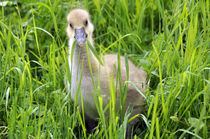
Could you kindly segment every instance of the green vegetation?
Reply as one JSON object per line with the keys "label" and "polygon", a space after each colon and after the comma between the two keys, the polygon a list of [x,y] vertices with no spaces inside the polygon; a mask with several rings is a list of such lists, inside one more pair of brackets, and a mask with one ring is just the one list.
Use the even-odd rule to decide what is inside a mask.
{"label": "green vegetation", "polygon": [[[123,121],[119,119],[119,113],[112,109],[109,119],[105,119],[101,105],[103,100],[99,97],[98,105],[100,113],[99,123],[95,133],[88,135],[84,125],[84,120],[83,116],[71,100],[68,92],[64,84],[64,76],[68,73],[67,58],[67,38],[65,29],[67,25],[66,16],[70,9],[77,7],[81,7],[86,8],[90,12],[92,21],[95,26],[95,46],[97,51],[102,54],[109,53],[118,53],[125,55],[137,65],[145,69],[148,74],[148,88],[146,94],[146,99],[145,112],[139,116],[141,120],[138,128],[134,129],[136,138],[203,138],[207,139],[210,135],[210,87],[209,83],[210,75],[210,56],[209,52],[210,48],[210,5],[209,0],[176,0],[172,1],[162,0],[90,0],[78,1],[56,0],[52,1],[48,0],[21,0],[13,2],[0,2],[0,120],[0,138],[109,138],[120,138],[124,136],[127,122],[128,122],[128,114],[126,114]],[[114,98],[110,101],[110,105],[114,105]],[[114,86],[110,85],[113,92],[115,90]]]}

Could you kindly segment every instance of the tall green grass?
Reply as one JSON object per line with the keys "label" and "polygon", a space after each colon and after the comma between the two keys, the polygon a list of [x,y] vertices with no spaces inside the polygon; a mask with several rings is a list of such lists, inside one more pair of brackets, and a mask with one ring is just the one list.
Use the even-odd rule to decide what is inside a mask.
{"label": "tall green grass", "polygon": [[[140,115],[141,121],[138,128],[135,128],[135,138],[208,138],[210,135],[210,112],[209,108],[210,96],[209,74],[210,60],[209,54],[210,46],[209,24],[210,18],[209,0],[188,0],[184,1],[178,0],[173,1],[155,0],[94,0],[74,1],[58,0],[54,1],[40,0],[31,0],[33,1],[0,2],[1,7],[0,11],[0,130],[0,138],[113,138],[124,137],[127,123],[129,120],[129,110],[125,115],[124,120],[120,119],[120,114],[112,107],[115,103],[114,96],[111,97],[108,110],[110,114],[110,118],[106,119],[103,114],[104,108],[102,107],[103,99],[98,96],[97,104],[100,117],[99,122],[94,133],[88,135],[85,127],[84,116],[79,111],[80,108],[70,99],[70,92],[68,92],[64,84],[64,76],[69,75],[67,57],[67,38],[65,30],[67,25],[66,20],[66,16],[70,9],[77,7],[87,8],[90,13],[92,21],[95,26],[95,30],[94,34],[96,50],[101,54],[114,53],[125,55],[137,65],[145,69],[148,74],[148,88],[146,92],[146,101],[145,112]],[[114,83],[110,82],[111,94],[115,91]]]}

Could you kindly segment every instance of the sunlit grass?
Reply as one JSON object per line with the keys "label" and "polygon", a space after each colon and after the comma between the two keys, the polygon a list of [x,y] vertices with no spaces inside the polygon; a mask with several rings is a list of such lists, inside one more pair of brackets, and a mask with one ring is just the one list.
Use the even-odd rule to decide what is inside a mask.
{"label": "sunlit grass", "polygon": [[[126,59],[131,59],[136,65],[145,69],[148,75],[148,88],[145,95],[146,99],[145,111],[140,116],[141,121],[138,128],[134,129],[136,137],[145,138],[208,138],[210,126],[209,122],[210,118],[209,104],[210,100],[209,70],[210,65],[209,48],[210,50],[209,21],[209,0],[176,1],[135,0],[131,1],[125,0],[85,0],[81,2],[75,0],[71,1],[60,0],[54,1],[35,0],[31,1],[20,1],[1,4],[0,15],[0,113],[0,138],[119,138],[125,137],[127,123],[129,120],[129,110],[123,117],[122,112],[115,109],[115,93],[114,81],[110,83],[111,100],[106,108],[102,108],[103,100],[100,96],[96,96],[95,102],[96,102],[100,118],[94,133],[88,135],[85,126],[84,113],[80,113],[79,107],[70,98],[70,93],[65,86],[65,82],[71,78],[67,57],[68,53],[67,45],[66,26],[66,15],[72,7],[83,7],[90,11],[92,21],[95,27],[94,35],[96,51],[101,54],[114,53],[121,55],[125,55]],[[108,111],[110,116],[108,120],[103,113],[104,110]],[[123,92],[126,87],[122,85],[119,89]],[[100,90],[95,86],[96,92],[100,95]],[[121,101],[123,105],[124,98]]]}

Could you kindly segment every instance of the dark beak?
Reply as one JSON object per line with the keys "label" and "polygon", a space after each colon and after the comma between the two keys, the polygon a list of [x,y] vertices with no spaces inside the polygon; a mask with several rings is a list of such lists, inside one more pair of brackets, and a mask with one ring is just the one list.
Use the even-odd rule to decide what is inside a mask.
{"label": "dark beak", "polygon": [[79,28],[81,29],[75,29],[75,38],[79,46],[81,46],[85,44],[86,36],[87,36],[85,32],[84,28]]}

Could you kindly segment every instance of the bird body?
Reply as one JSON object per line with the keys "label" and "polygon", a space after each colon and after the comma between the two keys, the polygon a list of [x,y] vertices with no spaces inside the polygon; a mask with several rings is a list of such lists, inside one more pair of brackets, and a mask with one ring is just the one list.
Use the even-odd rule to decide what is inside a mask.
{"label": "bird body", "polygon": [[[81,105],[81,94],[82,92],[85,115],[91,119],[96,119],[99,117],[93,95],[96,95],[95,89],[93,83],[91,75],[91,70],[93,74],[94,83],[100,88],[100,92],[103,99],[103,105],[105,106],[109,103],[110,97],[110,84],[111,80],[115,80],[115,86],[117,86],[116,79],[117,81],[117,76],[118,68],[120,68],[121,72],[121,77],[123,84],[127,81],[133,82],[139,90],[144,93],[146,85],[146,73],[144,70],[137,67],[128,59],[129,71],[129,79],[128,78],[126,72],[126,68],[125,59],[122,55],[120,58],[120,63],[122,64],[118,67],[118,59],[117,55],[113,54],[108,54],[103,56],[104,61],[104,65],[100,65],[97,59],[93,54],[91,50],[90,51],[88,47],[89,53],[89,60],[91,65],[91,69],[89,66],[87,49],[85,43],[86,38],[94,47],[92,35],[94,28],[90,20],[89,14],[86,10],[80,9],[74,9],[68,14],[67,19],[68,23],[67,32],[69,39],[69,58],[68,58],[71,75],[71,83],[69,83],[69,87],[71,92],[71,98],[75,101],[78,92],[78,106]],[[132,85],[128,85],[127,96],[124,107],[124,112],[130,106],[134,108],[132,115],[141,113],[142,109],[141,107],[144,103],[143,97]],[[116,90],[116,107],[118,110],[120,103],[120,97],[119,90]],[[75,47],[74,51],[72,51],[74,41],[76,41]],[[108,112],[104,114],[108,116]],[[78,91],[78,87],[80,90]]]}

